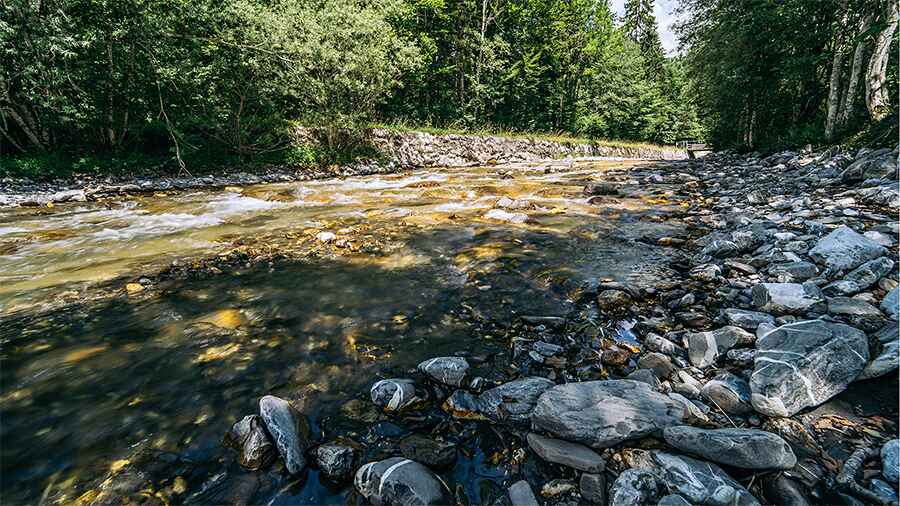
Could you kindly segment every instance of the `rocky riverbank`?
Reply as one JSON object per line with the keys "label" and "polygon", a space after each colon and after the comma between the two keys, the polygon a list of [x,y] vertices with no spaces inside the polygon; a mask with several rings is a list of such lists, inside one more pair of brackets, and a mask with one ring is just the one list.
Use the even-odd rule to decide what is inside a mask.
{"label": "rocky riverbank", "polygon": [[[494,504],[726,505],[777,504],[896,504],[900,456],[897,419],[898,317],[898,211],[897,150],[833,152],[786,152],[767,157],[718,154],[695,161],[662,162],[640,175],[586,185],[584,192],[598,208],[649,185],[662,189],[653,196],[682,202],[685,233],[643,241],[673,249],[669,264],[675,276],[645,285],[601,278],[578,291],[577,310],[565,316],[530,315],[506,328],[507,351],[490,374],[476,375],[474,365],[485,361],[467,353],[429,358],[412,370],[373,380],[367,401],[349,401],[346,415],[405,429],[360,433],[311,430],[304,407],[306,385],[296,384],[297,397],[278,399],[261,390],[258,411],[246,414],[224,438],[233,458],[253,476],[277,471],[305,481],[311,468],[335,488],[352,487],[356,498],[376,504],[464,504],[466,495],[441,478],[453,472],[458,452],[473,452],[462,435],[484,430],[497,434],[484,456],[505,470],[506,492],[494,498]],[[148,458],[144,452],[115,469],[82,498],[85,503],[106,504],[140,496],[201,502],[213,496],[208,488],[188,495],[175,477],[190,465],[178,458]],[[238,503],[253,502],[253,493],[231,485],[228,499]],[[610,338],[616,328],[637,341]],[[318,242],[333,247],[333,238],[317,237]],[[213,480],[212,489],[226,486]]]}
{"label": "rocky riverbank", "polygon": [[[363,160],[341,166],[311,167],[270,166],[250,173],[228,169],[214,175],[165,177],[96,176],[88,174],[51,182],[36,182],[25,179],[6,178],[0,181],[0,206],[32,206],[113,198],[131,194],[179,191],[332,178],[384,174],[426,167],[459,167],[517,163],[551,159],[596,157],[605,158],[666,160],[684,158],[687,154],[674,148],[607,144],[583,144],[534,139],[451,134],[437,135],[420,132],[373,129],[367,140],[373,150],[382,154],[381,159]],[[320,144],[313,131],[301,128],[295,132],[295,142],[301,144]]]}

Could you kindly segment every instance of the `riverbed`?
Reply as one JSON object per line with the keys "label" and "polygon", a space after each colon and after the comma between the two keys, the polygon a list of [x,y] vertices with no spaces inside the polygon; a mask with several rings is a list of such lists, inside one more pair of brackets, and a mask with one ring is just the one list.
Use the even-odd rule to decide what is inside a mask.
{"label": "riverbed", "polygon": [[[318,438],[352,435],[370,451],[415,430],[440,431],[445,427],[425,420],[400,425],[368,404],[368,388],[375,380],[414,369],[417,363],[432,356],[464,354],[478,374],[493,380],[509,363],[508,329],[522,316],[564,316],[579,309],[579,290],[600,280],[650,285],[669,276],[667,238],[687,235],[678,213],[688,204],[663,185],[635,189],[611,200],[583,194],[583,187],[594,180],[619,181],[639,176],[646,164],[632,161],[565,161],[502,166],[432,169],[389,175],[141,195],[36,208],[0,208],[0,300],[2,356],[2,488],[8,504],[89,500],[98,480],[149,451],[159,459],[160,489],[152,492],[173,502],[298,504],[345,503],[356,500],[351,487],[329,483],[313,471],[298,481],[274,470],[264,473],[243,472],[221,439],[235,421],[255,411],[259,397],[271,393],[300,403]],[[457,434],[461,450],[456,465],[442,478],[471,504],[487,502],[505,493],[502,485],[511,467],[494,456],[502,443],[493,432]],[[221,257],[248,243],[291,253],[262,262],[247,262],[225,272],[157,280],[158,273],[175,265],[185,271],[207,259]],[[600,326],[617,324],[589,314]]]}

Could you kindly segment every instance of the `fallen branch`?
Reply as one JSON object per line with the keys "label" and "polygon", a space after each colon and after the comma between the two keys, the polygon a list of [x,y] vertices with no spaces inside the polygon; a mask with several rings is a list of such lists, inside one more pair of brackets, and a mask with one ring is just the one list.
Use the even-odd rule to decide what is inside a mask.
{"label": "fallen branch", "polygon": [[863,487],[857,482],[855,477],[866,461],[879,456],[879,450],[872,448],[859,448],[846,460],[842,469],[836,479],[839,488],[866,501],[883,506],[896,506],[898,503],[883,497],[870,490]]}

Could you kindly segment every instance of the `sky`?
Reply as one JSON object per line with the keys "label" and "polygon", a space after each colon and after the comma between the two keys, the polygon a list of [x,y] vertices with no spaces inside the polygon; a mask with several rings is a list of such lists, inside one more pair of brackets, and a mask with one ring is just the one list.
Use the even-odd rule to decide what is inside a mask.
{"label": "sky", "polygon": [[[657,21],[661,42],[667,54],[673,54],[677,49],[677,40],[672,30],[672,25],[677,19],[673,11],[675,10],[677,0],[655,0],[654,5],[654,13]],[[624,6],[625,0],[611,0],[610,5],[614,13],[621,17],[624,13]]]}

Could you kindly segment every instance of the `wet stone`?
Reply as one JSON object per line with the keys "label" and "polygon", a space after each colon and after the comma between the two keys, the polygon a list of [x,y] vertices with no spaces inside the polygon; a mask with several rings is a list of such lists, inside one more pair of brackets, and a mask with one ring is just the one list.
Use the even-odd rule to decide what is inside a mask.
{"label": "wet stone", "polygon": [[451,466],[456,461],[457,455],[456,446],[452,443],[439,441],[419,434],[411,434],[400,441],[399,449],[402,455],[408,459],[417,461],[434,468],[445,468]]}
{"label": "wet stone", "polygon": [[655,504],[662,493],[663,488],[656,476],[650,471],[639,469],[628,469],[619,474],[609,491],[609,506],[639,506]]}
{"label": "wet stone", "polygon": [[751,389],[747,382],[741,378],[729,373],[723,373],[706,383],[701,390],[701,396],[712,404],[718,407],[729,414],[738,415],[745,415],[750,413],[754,410],[751,404]]}
{"label": "wet stone", "polygon": [[608,289],[600,292],[597,297],[598,307],[602,310],[607,311],[611,311],[626,307],[632,303],[632,299],[625,291]]}
{"label": "wet stone", "polygon": [[275,458],[277,454],[277,450],[269,439],[264,427],[263,420],[257,415],[249,415],[234,424],[230,432],[226,435],[225,444],[239,451],[238,461],[241,466],[251,470],[258,470],[270,464]]}
{"label": "wet stone", "polygon": [[316,450],[316,462],[318,467],[325,476],[334,481],[342,481],[350,477],[353,470],[354,458],[354,452],[352,448],[336,444],[326,444],[319,446]]}
{"label": "wet stone", "polygon": [[380,461],[366,464],[357,470],[354,481],[354,485],[358,492],[371,503],[377,505],[419,505],[423,506],[452,504],[453,500],[449,492],[433,472],[423,465],[411,460],[399,457],[394,457]]}
{"label": "wet stone", "polygon": [[751,376],[752,404],[757,411],[772,416],[790,416],[807,407],[816,406],[841,392],[862,372],[868,361],[868,342],[864,333],[850,326],[817,320],[784,325],[769,333],[757,342],[757,353],[754,370]]}
{"label": "wet stone", "polygon": [[543,392],[555,384],[546,378],[534,377],[530,377],[510,382],[488,390],[477,396],[461,390],[456,390],[444,404],[445,409],[453,416],[459,418],[488,419],[497,422],[507,422],[517,424],[523,424],[527,422],[538,398]]}
{"label": "wet stone", "polygon": [[469,368],[469,364],[464,358],[458,357],[437,357],[421,362],[418,366],[418,370],[425,374],[435,381],[451,386],[458,387],[462,385]]}
{"label": "wet stone", "polygon": [[677,426],[664,429],[663,436],[668,444],[679,450],[714,462],[747,469],[790,469],[796,465],[797,460],[789,445],[779,436],[762,430],[750,429],[728,428],[709,430],[700,429],[688,426]]}
{"label": "wet stone", "polygon": [[668,426],[680,424],[685,416],[685,409],[681,404],[654,390],[644,383],[628,380],[609,380],[565,384],[552,387],[541,395],[531,415],[533,429],[546,431],[562,439],[585,444],[593,448],[605,448],[627,440],[642,437]]}
{"label": "wet stone", "polygon": [[508,492],[508,496],[510,501],[513,506],[540,506],[528,482],[524,480],[520,480],[509,487]]}
{"label": "wet stone", "polygon": [[591,473],[599,473],[605,469],[605,460],[594,451],[586,446],[556,439],[547,438],[535,433],[529,433],[526,438],[531,449],[543,459],[547,461]]}
{"label": "wet stone", "polygon": [[415,383],[412,379],[397,378],[380,380],[371,387],[370,394],[372,402],[384,410],[390,412],[396,412],[412,405],[420,400],[417,396]]}
{"label": "wet stone", "polygon": [[736,481],[715,464],[661,451],[654,451],[651,456],[661,476],[661,480],[671,493],[676,493],[685,496],[691,503],[712,506],[731,506],[738,505],[742,506],[759,505],[755,497]]}
{"label": "wet stone", "polygon": [[273,396],[268,395],[259,400],[260,415],[273,439],[277,448],[283,459],[288,472],[292,474],[300,474],[306,467],[306,462],[304,454],[309,444],[309,427],[305,417],[296,410],[286,400]]}

